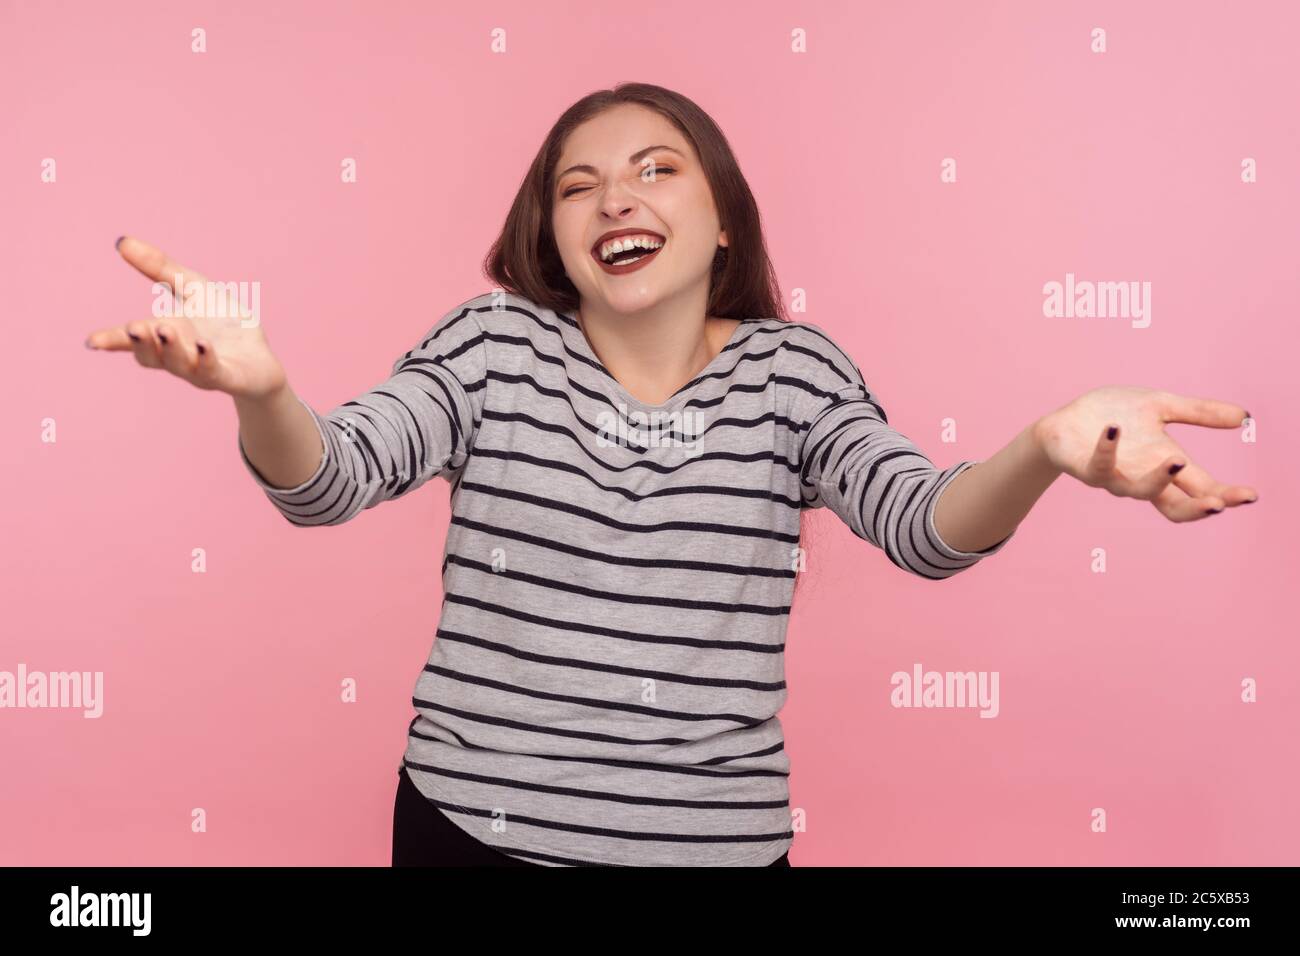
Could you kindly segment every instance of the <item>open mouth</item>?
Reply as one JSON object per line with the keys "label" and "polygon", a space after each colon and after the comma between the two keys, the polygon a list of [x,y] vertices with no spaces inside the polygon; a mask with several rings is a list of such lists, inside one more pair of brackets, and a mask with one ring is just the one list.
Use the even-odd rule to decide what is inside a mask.
{"label": "open mouth", "polygon": [[[662,250],[665,240],[653,234],[648,234],[644,237],[629,237],[625,247],[622,239],[609,244],[598,244],[592,248],[591,253],[593,257],[607,274],[619,275],[638,270],[649,264]],[[601,255],[602,249],[607,250],[605,257]]]}

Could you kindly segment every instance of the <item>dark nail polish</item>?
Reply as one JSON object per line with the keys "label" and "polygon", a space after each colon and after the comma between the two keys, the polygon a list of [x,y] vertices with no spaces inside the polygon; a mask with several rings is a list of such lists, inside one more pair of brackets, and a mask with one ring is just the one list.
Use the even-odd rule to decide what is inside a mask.
{"label": "dark nail polish", "polygon": [[1241,504],[1246,504],[1253,503],[1258,499],[1247,499],[1243,501],[1242,500]]}
{"label": "dark nail polish", "polygon": [[163,344],[168,344],[169,340],[161,331],[158,334],[159,338]]}
{"label": "dark nail polish", "polygon": [[141,340],[139,335],[132,332],[128,332],[129,338],[133,341],[138,342]]}
{"label": "dark nail polish", "polygon": [[115,242],[115,249],[120,249],[120,244],[126,236],[119,236]]}
{"label": "dark nail polish", "polygon": [[1247,411],[1246,410],[1245,417],[1248,418],[1252,418],[1251,412]]}
{"label": "dark nail polish", "polygon": [[206,354],[206,348],[204,344],[200,342],[195,344],[200,355]]}
{"label": "dark nail polish", "polygon": [[1185,463],[1170,465],[1169,472],[1170,475],[1174,475],[1184,467],[1185,467]]}
{"label": "dark nail polish", "polygon": [[1118,428],[1114,426],[1112,426],[1108,429],[1107,436],[1108,440],[1113,440],[1116,436]]}
{"label": "dark nail polish", "polygon": [[1224,509],[1218,508],[1220,509],[1206,509],[1206,514],[1215,514],[1219,513]]}

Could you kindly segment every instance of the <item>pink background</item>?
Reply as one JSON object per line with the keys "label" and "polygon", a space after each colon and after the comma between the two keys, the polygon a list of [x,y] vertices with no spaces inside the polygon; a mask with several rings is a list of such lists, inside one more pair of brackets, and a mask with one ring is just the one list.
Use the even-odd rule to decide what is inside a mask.
{"label": "pink background", "polygon": [[[89,330],[149,315],[150,289],[112,250],[119,233],[142,236],[214,278],[262,282],[262,320],[299,393],[323,412],[385,378],[393,360],[450,306],[490,289],[478,266],[546,129],[581,94],[625,80],[655,82],[690,95],[722,125],[757,196],[782,288],[807,290],[808,313],[849,349],[897,426],[942,465],[991,456],[1029,422],[1098,384],[1138,384],[1243,403],[1258,419],[1258,439],[1177,424],[1170,432],[1217,477],[1256,486],[1261,501],[1188,526],[1062,477],[999,555],[945,583],[913,579],[823,511],[789,631],[787,730],[793,805],[808,814],[790,859],[808,864],[1300,864],[1297,753],[1295,365],[1300,152],[1295,6],[1285,3],[762,3],[549,4],[169,3],[0,3],[0,210],[0,300],[6,305],[2,669],[104,671],[105,716],[88,721],[76,710],[0,710],[0,862],[11,864],[388,864],[392,803],[414,684],[436,627],[447,486],[442,482],[328,530],[293,529],[241,468],[231,400],[81,345]],[[889,676],[918,662],[928,669],[999,671],[1001,714],[891,708]],[[1153,322],[1044,318],[1042,286],[1069,271],[1081,279],[1151,281]],[[340,161],[357,158],[359,183],[340,184]],[[1109,573],[1089,571],[1092,548],[1107,549]],[[1259,703],[1240,702],[1242,678],[1258,680]],[[1108,53],[1089,51],[1092,27],[1107,29]],[[192,27],[206,28],[208,52],[190,53]],[[790,53],[792,29],[807,30],[809,53]],[[207,810],[208,832],[190,833],[191,808]],[[1108,832],[1090,832],[1091,808],[1107,809]],[[359,681],[359,702],[339,702],[345,677]],[[1245,156],[1258,160],[1258,183],[1239,181]],[[958,182],[940,183],[939,163],[957,159]],[[207,549],[208,573],[190,572],[194,547]],[[57,160],[57,184],[39,181],[43,158]],[[958,443],[939,440],[946,417],[958,421]],[[57,421],[58,442],[39,440],[44,418]],[[496,27],[506,30],[507,53],[489,51]]]}

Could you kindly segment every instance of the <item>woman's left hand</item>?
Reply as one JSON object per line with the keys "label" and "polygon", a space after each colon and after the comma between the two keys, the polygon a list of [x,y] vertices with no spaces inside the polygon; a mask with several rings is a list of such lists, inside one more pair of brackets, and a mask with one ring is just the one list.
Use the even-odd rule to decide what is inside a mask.
{"label": "woman's left hand", "polygon": [[1148,500],[1171,521],[1180,522],[1199,519],[1236,505],[1254,502],[1258,496],[1252,487],[1222,483],[1206,472],[1164,431],[1165,424],[1177,422],[1216,428],[1238,428],[1250,414],[1241,406],[1218,400],[1188,397],[1154,389],[1115,386],[1093,389],[1034,424],[1034,434],[1053,466],[1092,487],[1104,488],[1114,495]]}

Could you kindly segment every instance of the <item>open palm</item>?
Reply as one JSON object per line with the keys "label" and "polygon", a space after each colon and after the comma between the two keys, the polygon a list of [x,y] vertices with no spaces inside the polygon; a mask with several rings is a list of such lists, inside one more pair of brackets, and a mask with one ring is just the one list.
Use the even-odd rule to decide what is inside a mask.
{"label": "open palm", "polygon": [[285,370],[271,351],[260,324],[241,311],[231,284],[212,282],[199,273],[172,260],[163,251],[143,241],[125,236],[117,245],[123,259],[151,280],[168,285],[182,314],[136,320],[92,332],[86,339],[87,347],[108,351],[132,351],[141,366],[163,369],[197,387],[245,397],[263,397],[285,385]]}
{"label": "open palm", "polygon": [[1094,389],[1039,420],[1034,428],[1053,466],[1090,486],[1103,488],[1115,495],[1149,500],[1168,519],[1179,522],[1199,519],[1223,509],[1257,500],[1254,488],[1220,482],[1198,465],[1163,429],[1167,423],[1183,423],[1224,429],[1240,427],[1249,414],[1242,406],[1218,400],[1188,397],[1148,388],[1115,386]]}

